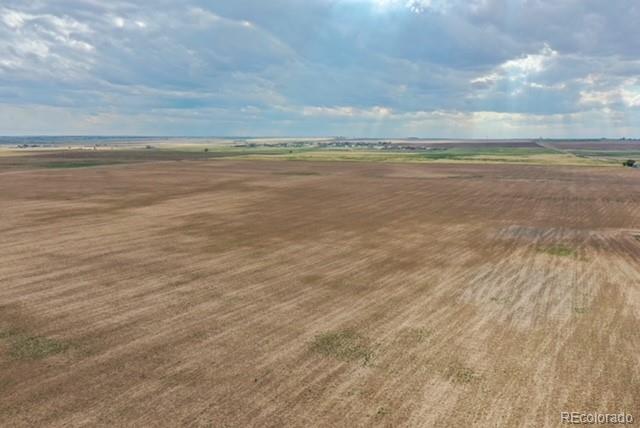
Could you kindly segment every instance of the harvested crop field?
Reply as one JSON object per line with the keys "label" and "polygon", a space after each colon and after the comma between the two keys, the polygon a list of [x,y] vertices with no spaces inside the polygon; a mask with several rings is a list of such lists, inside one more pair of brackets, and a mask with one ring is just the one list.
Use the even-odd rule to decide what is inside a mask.
{"label": "harvested crop field", "polygon": [[606,141],[552,141],[546,144],[559,149],[570,150],[601,150],[605,151],[607,150],[626,151],[624,150],[632,151],[636,151],[640,150],[640,142],[635,140],[622,141],[616,140],[608,140]]}
{"label": "harvested crop field", "polygon": [[558,426],[561,411],[628,413],[640,418],[640,174],[632,169],[517,165],[412,164],[205,160],[70,168],[11,170],[0,174],[0,420],[4,426],[451,426]]}

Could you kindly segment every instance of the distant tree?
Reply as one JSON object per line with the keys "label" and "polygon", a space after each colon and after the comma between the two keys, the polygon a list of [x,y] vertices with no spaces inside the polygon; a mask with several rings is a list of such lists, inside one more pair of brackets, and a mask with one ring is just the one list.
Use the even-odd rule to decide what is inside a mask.
{"label": "distant tree", "polygon": [[204,151],[206,153],[210,150],[207,148],[205,148]]}

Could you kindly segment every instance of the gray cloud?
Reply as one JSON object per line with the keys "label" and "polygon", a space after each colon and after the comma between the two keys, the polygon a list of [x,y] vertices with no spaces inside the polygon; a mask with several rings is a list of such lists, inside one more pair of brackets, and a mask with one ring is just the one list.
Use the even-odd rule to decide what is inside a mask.
{"label": "gray cloud", "polygon": [[0,133],[65,133],[268,134],[299,134],[467,136],[587,136],[640,134],[634,126],[640,106],[640,40],[633,36],[640,9],[632,0],[607,3],[591,0],[544,1],[540,0],[416,0],[274,0],[267,2],[257,0],[113,2],[91,0],[29,1],[6,0],[0,8],[0,114]]}

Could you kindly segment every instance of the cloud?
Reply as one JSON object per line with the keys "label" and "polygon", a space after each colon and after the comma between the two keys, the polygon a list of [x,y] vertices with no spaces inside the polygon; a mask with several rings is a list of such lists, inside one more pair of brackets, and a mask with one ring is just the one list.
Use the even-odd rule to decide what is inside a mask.
{"label": "cloud", "polygon": [[533,54],[528,54],[518,58],[509,60],[499,66],[508,74],[515,74],[520,77],[527,77],[531,74],[543,72],[547,68],[550,61],[558,55],[558,52],[552,49],[546,44],[539,53]]}
{"label": "cloud", "polygon": [[332,117],[370,119],[368,118],[383,119],[391,116],[393,113],[392,109],[385,107],[377,106],[367,109],[355,108],[350,106],[328,107],[306,106],[302,109],[302,116],[319,117]]}
{"label": "cloud", "polygon": [[105,133],[232,134],[309,135],[328,134],[351,135],[500,136],[578,135],[588,131],[597,136],[639,133],[634,127],[640,105],[640,40],[634,36],[640,8],[631,0],[607,4],[595,0],[539,1],[517,0],[296,0],[145,1],[41,0],[37,2],[5,0],[0,8],[0,110],[13,119],[0,122],[0,133]]}
{"label": "cloud", "polygon": [[444,10],[448,3],[442,0],[352,0],[350,1],[373,2],[379,9],[384,10],[391,8],[404,8],[414,13],[423,13],[430,10]]}
{"label": "cloud", "polygon": [[[524,55],[505,61],[499,65],[489,73],[482,75],[471,80],[472,84],[477,86],[484,87],[495,83],[501,80],[506,79],[523,83],[530,78],[547,70],[551,62],[558,57],[558,52],[552,49],[547,44],[537,53]],[[542,84],[534,83],[532,84],[538,87],[545,87]]]}
{"label": "cloud", "polygon": [[[600,90],[588,88],[580,92],[580,103],[586,106],[597,107],[605,107],[609,108],[613,107],[630,108],[635,108],[640,107],[640,79],[633,78],[625,80],[618,86],[611,89]],[[589,86],[594,86],[593,76],[587,80],[590,84]]]}
{"label": "cloud", "polygon": [[19,77],[30,76],[37,78],[55,77],[64,78],[74,77],[77,73],[86,71],[91,66],[92,60],[91,56],[96,48],[88,41],[92,33],[90,26],[85,23],[67,16],[59,16],[47,13],[34,14],[9,8],[0,8],[0,15],[0,54],[0,73],[10,78],[15,76]]}

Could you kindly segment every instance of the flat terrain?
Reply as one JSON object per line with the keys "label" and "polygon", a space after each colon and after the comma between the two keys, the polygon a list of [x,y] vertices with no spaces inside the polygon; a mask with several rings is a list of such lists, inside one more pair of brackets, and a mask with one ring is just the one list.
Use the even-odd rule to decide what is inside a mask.
{"label": "flat terrain", "polygon": [[640,417],[640,171],[618,167],[579,167],[543,165],[262,161],[194,158],[98,166],[28,168],[10,162],[0,169],[0,426],[200,426],[204,427],[289,426],[355,426],[538,427],[559,425],[561,411],[626,412]]}
{"label": "flat terrain", "polygon": [[620,166],[625,159],[640,159],[640,142],[636,140],[466,140],[374,139],[312,138],[295,139],[291,138],[216,139],[212,138],[145,138],[129,139],[122,137],[0,137],[0,170],[40,168],[69,168],[179,160],[203,160],[217,158],[227,158],[261,160],[328,161],[416,163],[460,163],[586,166]]}

